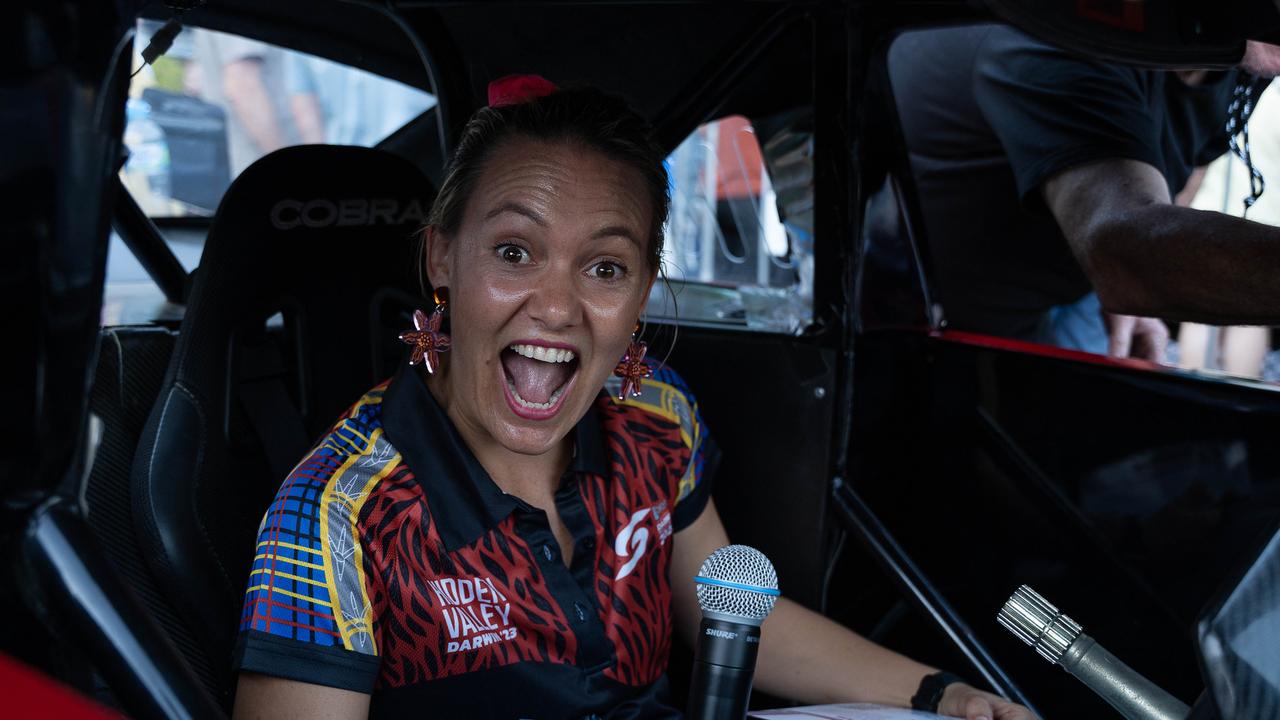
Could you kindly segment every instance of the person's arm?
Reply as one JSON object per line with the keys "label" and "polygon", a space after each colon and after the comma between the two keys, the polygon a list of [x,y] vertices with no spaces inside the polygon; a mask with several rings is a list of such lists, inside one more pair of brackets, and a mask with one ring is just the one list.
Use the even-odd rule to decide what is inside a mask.
{"label": "person's arm", "polygon": [[[763,624],[755,681],[763,691],[812,704],[839,702],[867,702],[908,707],[923,678],[936,670],[880,646],[784,597]],[[678,632],[689,642],[695,641],[701,615],[693,579],[707,554],[730,543],[713,503],[709,502],[697,520],[676,534],[670,573]],[[959,682],[948,687],[939,706],[940,712],[975,720],[986,718],[998,720],[1024,720],[1033,717],[1022,707]]]}
{"label": "person's arm", "polygon": [[284,144],[275,110],[275,105],[267,90],[262,78],[262,59],[255,57],[246,57],[226,63],[223,67],[223,89],[228,102],[236,116],[244,126],[250,138],[264,155],[280,148]]}
{"label": "person's arm", "polygon": [[319,98],[319,90],[312,64],[329,63],[320,59],[290,52],[283,56],[283,83],[289,99],[290,112],[302,143],[320,144],[325,142],[325,117]]}
{"label": "person's arm", "polygon": [[368,718],[370,698],[367,694],[252,673],[240,673],[233,710],[234,720],[353,720]]}
{"label": "person's arm", "polygon": [[1166,317],[1216,324],[1280,324],[1280,229],[1218,213],[1173,206],[1164,177],[1154,166],[1137,160],[1111,159],[1071,167],[1050,177],[1043,186],[1044,199],[1095,288],[1104,308],[1113,313]]}
{"label": "person's arm", "polygon": [[309,93],[299,93],[291,95],[289,99],[290,109],[301,139],[303,143],[320,144],[325,142],[324,116],[317,97]]}

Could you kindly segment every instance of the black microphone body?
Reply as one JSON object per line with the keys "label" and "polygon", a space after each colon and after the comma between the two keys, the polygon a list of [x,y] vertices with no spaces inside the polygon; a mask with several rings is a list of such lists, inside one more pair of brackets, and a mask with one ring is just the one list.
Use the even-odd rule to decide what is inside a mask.
{"label": "black microphone body", "polygon": [[711,617],[704,617],[700,626],[692,674],[687,715],[690,720],[742,720],[747,711],[760,639],[760,627]]}
{"label": "black microphone body", "polygon": [[694,579],[699,605],[703,614],[696,643],[689,698],[686,716],[692,720],[744,720],[747,711],[760,641],[760,625],[772,610],[779,595],[776,571],[764,555],[753,548],[742,545],[729,545],[716,550],[707,557]]}

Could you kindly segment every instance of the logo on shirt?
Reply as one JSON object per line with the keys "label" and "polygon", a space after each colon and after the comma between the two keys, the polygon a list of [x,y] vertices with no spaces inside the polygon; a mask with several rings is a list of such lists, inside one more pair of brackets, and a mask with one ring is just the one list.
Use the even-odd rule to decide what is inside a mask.
{"label": "logo on shirt", "polygon": [[644,508],[633,513],[628,523],[616,536],[614,550],[618,558],[629,558],[616,574],[615,581],[620,581],[631,573],[644,555],[648,547],[650,532],[648,528],[639,524],[651,515],[655,518],[658,545],[664,543],[672,533],[671,518],[665,501],[654,506]]}
{"label": "logo on shirt", "polygon": [[472,650],[503,641],[516,639],[518,630],[510,624],[510,603],[490,578],[444,578],[426,581],[440,603],[448,637],[446,649],[449,653]]}

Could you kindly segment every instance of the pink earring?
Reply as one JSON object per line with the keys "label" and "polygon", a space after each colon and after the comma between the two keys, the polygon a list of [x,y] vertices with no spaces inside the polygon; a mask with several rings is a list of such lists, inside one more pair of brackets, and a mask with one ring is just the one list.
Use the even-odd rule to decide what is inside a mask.
{"label": "pink earring", "polygon": [[436,305],[429,318],[421,309],[416,309],[413,314],[415,330],[401,333],[398,338],[403,342],[413,347],[410,360],[411,365],[423,363],[429,373],[434,374],[440,365],[438,353],[448,351],[451,346],[451,337],[440,330],[447,305],[447,294],[443,297],[438,290],[433,290],[433,299]]}
{"label": "pink earring", "polygon": [[630,345],[614,371],[615,376],[622,378],[622,382],[618,399],[623,402],[628,396],[637,397],[641,394],[643,378],[652,377],[652,369],[644,361],[648,344],[638,339],[640,324],[637,322]]}

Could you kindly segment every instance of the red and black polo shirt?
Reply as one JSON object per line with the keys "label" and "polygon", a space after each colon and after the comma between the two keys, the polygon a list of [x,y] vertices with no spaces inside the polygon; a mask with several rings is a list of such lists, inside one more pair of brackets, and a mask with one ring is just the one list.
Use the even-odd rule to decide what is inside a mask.
{"label": "red and black polo shirt", "polygon": [[555,496],[556,508],[573,537],[573,562],[566,567],[544,512],[499,489],[470,452],[415,370],[407,369],[365,395],[291,472],[265,515],[258,538],[235,657],[237,669],[372,694],[372,716],[427,714],[445,717],[645,717],[678,715],[658,697],[674,626],[668,572],[673,534],[693,522],[705,507],[718,453],[702,422],[693,396],[674,371],[655,368],[640,397],[618,401],[616,387],[607,387],[575,429],[576,453]]}

